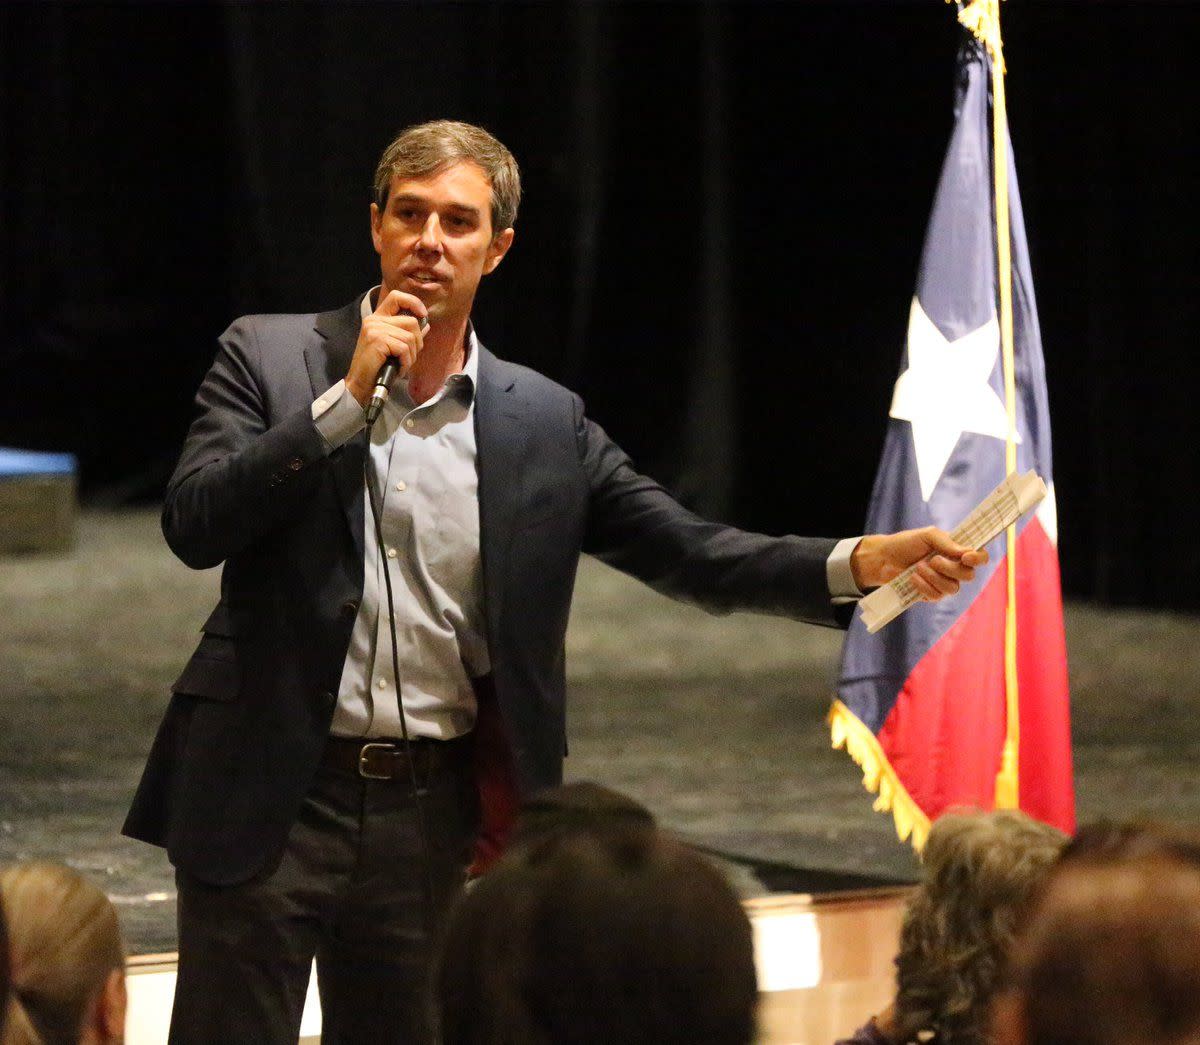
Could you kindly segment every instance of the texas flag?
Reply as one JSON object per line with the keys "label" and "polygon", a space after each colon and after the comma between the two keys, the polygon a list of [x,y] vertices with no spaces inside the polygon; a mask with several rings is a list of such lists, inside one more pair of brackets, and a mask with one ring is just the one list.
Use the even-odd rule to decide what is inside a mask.
{"label": "texas flag", "polygon": [[[1008,429],[998,309],[989,57],[983,45],[968,34],[959,54],[954,128],[937,189],[909,315],[906,346],[893,394],[885,443],[868,510],[866,532],[887,532],[932,524],[951,531],[1005,476]],[[878,795],[876,809],[893,812],[899,835],[920,849],[933,819],[951,806],[994,807],[1008,722],[1005,659],[1005,620],[1008,597],[1006,537],[1002,535],[988,546],[990,562],[955,596],[933,604],[920,603],[873,636],[856,613],[844,645],[838,690],[830,715],[834,746],[845,748],[862,768],[866,787]],[[1069,832],[1074,826],[1068,683],[1058,560],[1049,414],[1041,341],[1011,143],[1008,152],[1017,432],[1017,472],[1035,469],[1050,491],[1036,512],[1020,520],[1015,548],[1016,659],[1019,718],[1011,733],[1019,738],[1016,793],[1020,809]]]}

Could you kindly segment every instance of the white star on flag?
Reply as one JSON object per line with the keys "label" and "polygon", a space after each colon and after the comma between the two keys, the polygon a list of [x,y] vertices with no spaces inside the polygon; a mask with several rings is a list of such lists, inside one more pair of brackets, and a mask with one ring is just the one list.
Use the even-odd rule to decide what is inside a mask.
{"label": "white star on flag", "polygon": [[1005,405],[989,381],[1000,349],[999,328],[995,315],[983,326],[951,342],[944,337],[914,296],[911,307],[907,338],[908,367],[896,381],[889,415],[911,423],[919,481],[923,498],[927,503],[962,433],[973,432],[1005,440],[1009,431]]}

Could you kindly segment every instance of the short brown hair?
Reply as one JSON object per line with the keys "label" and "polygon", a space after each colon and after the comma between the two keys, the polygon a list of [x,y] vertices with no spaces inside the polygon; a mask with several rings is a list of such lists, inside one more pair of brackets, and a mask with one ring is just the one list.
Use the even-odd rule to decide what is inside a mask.
{"label": "short brown hair", "polygon": [[382,211],[386,206],[391,182],[394,177],[420,178],[436,174],[457,162],[475,163],[489,180],[492,190],[491,220],[493,235],[515,224],[521,193],[519,168],[511,152],[497,139],[481,127],[457,121],[439,120],[411,126],[403,130],[384,150],[376,170],[374,180],[375,202]]}
{"label": "short brown hair", "polygon": [[607,1045],[616,1041],[626,1045],[748,1045],[754,1038],[757,995],[751,924],[722,874],[695,853],[663,837],[641,821],[622,828],[608,821],[537,839],[532,845],[515,848],[458,900],[448,920],[434,970],[434,1017],[441,1045]]}
{"label": "short brown hair", "polygon": [[1020,1029],[1020,1037],[1031,1045],[1161,1045],[1200,1041],[1200,834],[1192,827],[1152,821],[1098,822],[1082,827],[1040,889],[1011,951],[1007,987],[996,1006],[996,1029]]}
{"label": "short brown hair", "polygon": [[534,793],[521,807],[509,844],[510,849],[523,848],[529,850],[555,847],[566,836],[584,834],[603,836],[607,834],[638,830],[653,834],[657,829],[655,818],[648,808],[631,797],[590,781],[574,781]]}

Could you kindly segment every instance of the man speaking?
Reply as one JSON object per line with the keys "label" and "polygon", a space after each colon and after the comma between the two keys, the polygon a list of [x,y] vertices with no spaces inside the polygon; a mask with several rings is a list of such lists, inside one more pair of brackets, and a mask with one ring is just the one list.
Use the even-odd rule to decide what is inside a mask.
{"label": "man speaking", "polygon": [[[950,594],[985,559],[933,529],[844,541],[751,534],[697,518],[636,470],[566,388],[487,352],[469,320],[476,289],[511,249],[520,188],[517,165],[506,147],[479,127],[441,120],[409,128],[387,147],[377,168],[370,231],[380,260],[381,284],[342,309],[321,314],[244,316],[228,328],[196,399],[196,415],[166,493],[162,529],[175,554],[194,569],[224,564],[220,598],[174,690],[124,830],[167,849],[177,876],[180,960],[171,1041],[294,1043],[315,954],[326,1042],[420,1041],[427,940],[474,854],[485,859],[500,845],[516,797],[560,781],[565,743],[564,641],[578,557],[586,551],[668,594],[719,611],[750,609],[833,626],[835,598],[858,595],[926,556],[914,582],[928,599]],[[400,370],[376,423],[366,428],[363,410],[388,360]]]}

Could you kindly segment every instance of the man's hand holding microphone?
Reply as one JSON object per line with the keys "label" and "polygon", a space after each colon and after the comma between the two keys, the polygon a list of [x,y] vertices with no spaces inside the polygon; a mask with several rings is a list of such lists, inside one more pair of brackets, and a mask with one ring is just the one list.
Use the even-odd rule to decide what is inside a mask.
{"label": "man's hand holding microphone", "polygon": [[423,346],[428,313],[425,304],[416,296],[395,290],[380,298],[373,313],[363,321],[349,370],[345,379],[347,389],[366,410],[368,424],[373,422],[387,397],[388,386],[396,375],[407,375],[412,368]]}

